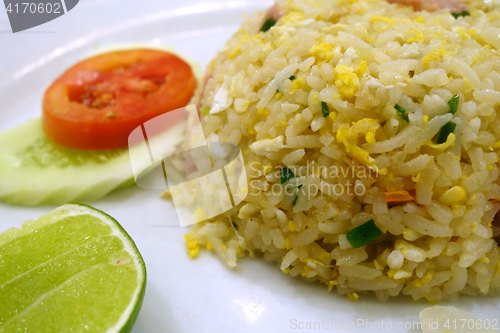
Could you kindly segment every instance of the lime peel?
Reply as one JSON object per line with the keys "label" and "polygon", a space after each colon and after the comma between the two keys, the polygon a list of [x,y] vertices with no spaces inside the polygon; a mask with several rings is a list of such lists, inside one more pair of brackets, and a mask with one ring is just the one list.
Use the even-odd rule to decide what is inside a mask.
{"label": "lime peel", "polygon": [[[0,234],[0,267],[5,274],[7,282],[0,281],[0,290],[16,289],[27,283],[34,291],[35,296],[10,294],[6,297],[16,302],[7,302],[0,305],[0,333],[9,330],[8,324],[13,320],[20,321],[28,328],[30,324],[46,331],[53,331],[58,328],[51,325],[62,325],[39,316],[30,323],[29,312],[36,315],[40,302],[48,317],[60,314],[56,311],[60,310],[61,321],[72,323],[71,319],[64,316],[74,310],[81,316],[75,321],[81,325],[82,317],[90,323],[100,325],[97,330],[95,326],[93,332],[130,332],[138,316],[145,293],[146,281],[146,269],[143,259],[133,241],[123,228],[110,216],[89,206],[78,204],[69,204],[58,208],[50,213],[41,217],[37,220],[25,222],[21,228],[12,228]],[[63,301],[74,300],[74,304],[68,303],[56,309],[50,308],[49,303],[58,304],[59,296],[67,284],[82,288],[74,290],[70,288],[73,295],[63,295]],[[28,253],[9,253],[8,249],[14,249],[30,239],[39,239],[40,243],[31,243],[24,248]],[[85,248],[82,252],[88,251],[89,257],[82,257],[85,265],[77,266],[80,253],[80,248]],[[43,286],[29,284],[42,274],[48,274],[43,281]],[[52,261],[71,255],[69,263],[64,261],[62,265],[51,265]],[[46,281],[56,280],[62,276],[61,283],[53,288],[47,286]],[[18,265],[16,261],[11,261],[9,278],[9,259],[17,259],[16,255],[24,256],[26,260]],[[78,243],[78,237],[86,236],[87,229],[93,230],[92,225],[98,226],[94,234],[90,234]],[[40,263],[36,263],[44,251],[52,254],[54,258],[46,258]],[[72,239],[73,234],[63,234],[68,230],[85,230]],[[62,235],[56,234],[55,239],[50,238],[50,231],[59,230],[61,226]],[[98,298],[106,295],[106,291],[112,294],[112,299],[106,298],[104,302]],[[50,249],[36,247],[44,243],[52,245]],[[23,272],[16,271],[21,265],[28,263]],[[120,276],[108,275],[108,272],[120,273]],[[92,306],[81,308],[85,301]],[[44,293],[36,296],[37,289],[44,291]],[[67,244],[57,243],[61,239]],[[70,331],[76,328],[64,327]],[[34,265],[30,262],[33,254]],[[68,252],[63,246],[70,247]],[[118,304],[110,308],[109,304]],[[91,246],[94,241],[98,246]],[[109,290],[101,289],[109,286]],[[108,318],[114,318],[111,323]],[[69,272],[76,272],[72,276]],[[115,312],[120,309],[120,313]]]}

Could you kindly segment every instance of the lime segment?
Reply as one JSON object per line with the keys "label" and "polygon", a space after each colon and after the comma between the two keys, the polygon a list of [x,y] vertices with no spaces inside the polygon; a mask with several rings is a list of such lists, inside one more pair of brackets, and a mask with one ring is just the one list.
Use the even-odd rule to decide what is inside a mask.
{"label": "lime segment", "polygon": [[84,332],[125,332],[130,330],[140,309],[145,290],[146,274],[144,262],[134,243],[117,222],[106,214],[85,205],[65,205],[35,221],[26,222],[21,229],[10,229],[0,235],[0,328],[0,332],[13,332],[19,330],[25,332]]}

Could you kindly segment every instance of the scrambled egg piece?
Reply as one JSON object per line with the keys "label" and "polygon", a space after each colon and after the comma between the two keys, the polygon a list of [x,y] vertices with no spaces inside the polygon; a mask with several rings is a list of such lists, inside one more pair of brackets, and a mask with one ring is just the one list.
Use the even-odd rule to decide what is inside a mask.
{"label": "scrambled egg piece", "polygon": [[263,108],[265,109],[258,109],[257,111],[258,115],[262,116],[266,116],[266,117],[268,116],[270,112],[269,109]]}
{"label": "scrambled egg piece", "polygon": [[371,157],[367,151],[358,146],[357,138],[365,136],[366,141],[370,143],[375,143],[375,134],[380,125],[376,119],[366,118],[354,123],[352,126],[341,126],[337,133],[336,138],[339,143],[343,143],[345,145],[347,153],[354,157],[366,166],[370,167],[374,167],[375,160]]}
{"label": "scrambled egg piece", "polygon": [[293,94],[299,89],[305,90],[307,86],[306,82],[305,82],[304,78],[300,77],[299,77],[292,81],[292,82],[290,86],[290,93]]}
{"label": "scrambled egg piece", "polygon": [[297,11],[293,11],[288,14],[284,16],[280,19],[280,25],[285,25],[298,23],[304,20],[304,14],[301,12]]}
{"label": "scrambled egg piece", "polygon": [[[414,36],[411,37],[406,40],[407,45],[408,44],[415,43],[423,43],[424,41],[424,36],[422,32],[420,31],[417,32],[415,28],[415,31]],[[413,28],[412,30],[414,30]]]}
{"label": "scrambled egg piece", "polygon": [[309,53],[316,58],[316,60],[320,63],[327,62],[331,61],[334,55],[333,48],[334,50],[334,46],[333,44],[325,43],[320,43],[322,44],[314,45],[309,51]]}
{"label": "scrambled egg piece", "polygon": [[378,21],[386,23],[392,25],[398,21],[389,17],[386,17],[378,15],[373,15],[371,18],[372,21],[374,22]]}
{"label": "scrambled egg piece", "polygon": [[421,179],[421,172],[417,173],[416,175],[412,175],[412,181],[416,183],[420,181]]}
{"label": "scrambled egg piece", "polygon": [[363,60],[362,62],[361,60],[359,67],[360,65],[359,69],[355,71],[356,74],[361,75],[365,73],[367,69],[367,62]]}
{"label": "scrambled egg piece", "polygon": [[260,38],[259,34],[255,35],[245,34],[242,38],[233,49],[232,51],[228,53],[228,59],[233,59],[239,55],[241,54],[241,46],[251,39],[255,41],[255,42],[259,44],[263,44],[265,42]]}
{"label": "scrambled egg piece", "polygon": [[454,145],[456,138],[455,134],[454,133],[450,133],[447,138],[446,142],[445,142],[441,144],[435,144],[431,141],[428,142],[427,145],[435,149],[444,150]]}
{"label": "scrambled egg piece", "polygon": [[460,27],[456,29],[453,30],[457,33],[465,40],[470,39],[475,39],[475,38],[477,35],[477,29],[475,28],[470,29],[466,29],[462,27]]}
{"label": "scrambled egg piece", "polygon": [[442,59],[445,54],[452,54],[452,52],[450,51],[446,51],[446,49],[444,46],[440,46],[440,47],[424,56],[422,59],[422,64],[425,66],[434,61],[437,61]]}
{"label": "scrambled egg piece", "polygon": [[424,17],[420,16],[416,17],[413,21],[415,23],[426,23],[426,21]]}
{"label": "scrambled egg piece", "polygon": [[400,251],[406,259],[415,262],[420,262],[424,261],[427,257],[427,253],[422,249],[412,244],[406,242],[402,240],[396,240],[395,247],[395,249]]}
{"label": "scrambled egg piece", "polygon": [[267,164],[269,165],[265,165],[263,168],[264,173],[265,175],[269,174],[272,170],[273,169],[271,164]]}
{"label": "scrambled egg piece", "polygon": [[353,301],[358,302],[359,298],[358,294],[355,292],[351,292],[346,294],[348,295],[347,296],[349,300]]}
{"label": "scrambled egg piece", "polygon": [[401,270],[398,270],[394,273],[393,278],[397,280],[404,279],[406,279],[412,277],[413,273],[412,271],[407,271],[403,269],[399,269]]}
{"label": "scrambled egg piece", "polygon": [[200,221],[207,219],[208,216],[205,211],[200,208],[198,208],[194,213],[197,220]]}
{"label": "scrambled egg piece", "polygon": [[285,148],[284,141],[284,136],[281,135],[276,138],[272,139],[264,139],[256,141],[250,145],[250,150],[251,150],[258,155],[264,155],[269,152],[275,151],[279,151],[280,149]]}
{"label": "scrambled egg piece", "polygon": [[486,257],[482,257],[477,260],[479,261],[487,264],[491,262],[490,261],[489,258]]}
{"label": "scrambled egg piece", "polygon": [[190,258],[196,258],[199,253],[200,247],[196,239],[191,239],[188,233],[186,236],[185,234],[186,244],[186,245],[188,249],[188,251],[187,251]]}
{"label": "scrambled egg piece", "polygon": [[357,90],[360,84],[360,80],[351,67],[343,65],[337,65],[334,71],[336,79],[335,83],[341,95],[347,98],[352,98]]}
{"label": "scrambled egg piece", "polygon": [[426,272],[424,276],[422,277],[421,282],[425,284],[430,282],[434,274],[434,273],[431,269],[431,271]]}
{"label": "scrambled egg piece", "polygon": [[[407,19],[394,19],[389,17],[377,15],[373,15],[371,18],[372,23],[373,22],[377,22],[377,21],[386,23],[387,24],[392,27],[395,23],[401,23],[406,24],[411,23],[411,20]],[[425,23],[425,19],[421,18],[423,17],[418,17],[420,18],[415,19],[415,22],[420,22],[423,20]]]}

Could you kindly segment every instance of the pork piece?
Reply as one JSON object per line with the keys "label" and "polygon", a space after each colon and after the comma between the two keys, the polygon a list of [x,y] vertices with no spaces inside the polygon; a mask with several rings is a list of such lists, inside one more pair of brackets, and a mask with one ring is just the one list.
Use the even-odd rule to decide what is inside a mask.
{"label": "pork piece", "polygon": [[432,12],[443,9],[449,9],[451,12],[460,13],[465,10],[467,10],[467,5],[461,2],[454,0],[386,0],[387,2],[392,3],[396,3],[396,4],[412,6],[415,11],[420,11],[424,10],[427,11]]}
{"label": "pork piece", "polygon": [[271,7],[270,8],[266,13],[264,20],[271,18],[276,21],[277,21],[282,17],[284,16],[284,12],[283,11],[278,4],[276,4]]}

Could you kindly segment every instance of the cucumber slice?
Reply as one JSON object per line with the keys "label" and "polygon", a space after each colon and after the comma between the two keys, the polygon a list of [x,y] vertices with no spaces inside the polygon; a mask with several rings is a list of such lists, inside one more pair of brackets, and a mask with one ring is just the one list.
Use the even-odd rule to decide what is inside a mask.
{"label": "cucumber slice", "polygon": [[[55,204],[59,205],[73,201],[91,201],[99,199],[115,189],[133,184],[134,180],[128,148],[105,151],[92,151],[71,149],[58,145],[46,137],[42,129],[41,119],[34,119],[12,129],[0,133],[0,200],[12,204],[31,206],[42,204]],[[165,152],[174,151],[175,145],[181,141],[184,136],[184,123],[181,122],[159,136],[157,140],[167,140],[168,146]],[[144,162],[150,160],[148,151],[134,151],[133,158],[144,158]],[[144,168],[149,167],[149,163],[144,163]]]}

